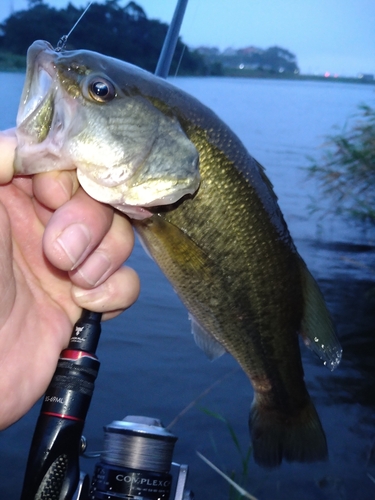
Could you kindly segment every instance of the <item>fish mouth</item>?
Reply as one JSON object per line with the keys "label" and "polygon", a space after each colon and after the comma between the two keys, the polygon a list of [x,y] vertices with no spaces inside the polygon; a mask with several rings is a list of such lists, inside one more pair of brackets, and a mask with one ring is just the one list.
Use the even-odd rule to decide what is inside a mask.
{"label": "fish mouth", "polygon": [[74,169],[75,167],[62,152],[67,130],[70,128],[75,107],[74,102],[63,90],[58,82],[58,76],[55,63],[56,53],[51,45],[44,41],[37,41],[32,44],[27,53],[27,69],[25,83],[17,115],[16,126],[17,145],[14,166],[15,174],[23,174],[27,175],[52,170]]}

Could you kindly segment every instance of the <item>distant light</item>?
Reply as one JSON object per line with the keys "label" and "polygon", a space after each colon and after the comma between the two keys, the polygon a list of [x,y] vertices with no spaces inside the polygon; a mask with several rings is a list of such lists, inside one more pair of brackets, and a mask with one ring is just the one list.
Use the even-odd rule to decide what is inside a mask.
{"label": "distant light", "polygon": [[330,76],[330,72],[325,72],[324,75],[324,77],[329,78]]}
{"label": "distant light", "polygon": [[335,77],[333,78],[338,78],[339,76],[337,73],[333,75]]}
{"label": "distant light", "polygon": [[240,70],[244,69],[245,65],[244,67],[244,64],[241,63],[239,66],[239,69],[242,69]]}

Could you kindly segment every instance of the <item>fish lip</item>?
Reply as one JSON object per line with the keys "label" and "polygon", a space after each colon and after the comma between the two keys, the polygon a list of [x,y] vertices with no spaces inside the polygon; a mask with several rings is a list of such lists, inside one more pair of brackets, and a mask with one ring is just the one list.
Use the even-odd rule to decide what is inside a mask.
{"label": "fish lip", "polygon": [[[162,189],[159,188],[159,195],[151,196],[151,201],[144,203],[138,205],[147,208],[169,205],[173,205],[186,196],[193,196],[198,190],[200,183],[199,170],[195,175],[185,179],[176,180],[175,179],[164,185]],[[160,179],[155,179],[156,184],[160,183]],[[150,188],[150,183],[147,181],[147,187]],[[142,184],[138,187],[142,188]],[[175,189],[178,185],[178,190]]]}
{"label": "fish lip", "polygon": [[161,199],[160,199],[149,204],[139,205],[133,205],[129,204],[117,203],[112,204],[112,206],[127,215],[130,219],[139,221],[147,219],[152,217],[157,214],[166,213],[174,210],[188,199],[193,199],[199,191],[199,183],[194,192],[188,192],[177,199],[175,199],[169,203],[161,203]]}
{"label": "fish lip", "polygon": [[52,78],[49,73],[41,66],[40,66],[34,71],[38,71],[37,78],[34,77],[32,83],[30,87],[31,92],[30,93],[33,97],[28,98],[24,105],[20,109],[18,113],[16,123],[17,127],[21,127],[32,115],[36,113],[41,106],[48,98],[51,90],[52,84]]}
{"label": "fish lip", "polygon": [[17,144],[13,166],[15,175],[28,175],[53,170],[71,170],[76,168],[64,152],[64,142],[69,129],[78,123],[74,118],[75,103],[74,99],[67,95],[60,85],[57,64],[60,56],[47,41],[37,41],[32,44],[27,53],[27,73],[17,116],[17,125],[16,130]]}
{"label": "fish lip", "polygon": [[195,183],[186,183],[187,186],[182,193],[181,190],[178,195],[170,196],[167,193],[159,198],[152,201],[152,202],[140,205],[127,205],[126,207],[119,205],[116,207],[133,219],[142,220],[151,217],[156,214],[163,212],[173,211],[186,200],[194,198],[198,192],[200,183],[199,175]]}
{"label": "fish lip", "polygon": [[167,213],[175,210],[182,204],[187,200],[193,200],[197,194],[199,190],[199,186],[193,193],[187,193],[175,201],[170,203],[160,204],[156,204],[148,206],[145,205],[141,207],[148,211],[151,215],[163,213]]}
{"label": "fish lip", "polygon": [[[56,53],[48,42],[44,41],[36,41],[29,47],[27,55],[27,72],[25,82],[25,86],[21,97],[21,101],[16,120],[17,128],[22,126],[40,107],[46,100],[53,89],[53,82],[56,76],[56,70],[55,61]],[[28,81],[32,82],[27,86]],[[41,56],[43,53],[43,59]]]}

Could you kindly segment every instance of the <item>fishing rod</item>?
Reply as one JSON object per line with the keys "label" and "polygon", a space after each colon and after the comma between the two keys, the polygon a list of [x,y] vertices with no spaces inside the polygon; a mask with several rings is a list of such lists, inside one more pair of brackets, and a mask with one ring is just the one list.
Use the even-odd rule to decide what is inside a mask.
{"label": "fishing rod", "polygon": [[166,79],[168,75],[178,39],[188,0],[178,0],[171,23],[169,27],[159,58],[155,71],[155,75],[160,77]]}
{"label": "fishing rod", "polygon": [[[83,309],[80,319],[74,325],[68,347],[62,351],[54,374],[45,394],[33,436],[26,468],[21,496],[21,500],[74,500],[124,498],[124,494],[146,499],[169,498],[172,492],[174,500],[193,498],[184,490],[187,474],[187,466],[170,463],[176,438],[165,429],[158,420],[141,417],[127,417],[123,421],[115,422],[105,428],[107,445],[103,460],[97,465],[92,487],[94,493],[90,493],[89,476],[80,472],[79,457],[86,448],[82,432],[92,397],[100,365],[96,352],[101,332],[101,314]],[[163,78],[167,78],[188,0],[178,0],[159,58],[155,74]],[[117,494],[103,493],[109,484],[115,484],[112,477],[117,476],[119,464],[123,482]],[[68,37],[91,5],[91,1],[70,31],[59,40],[56,51],[63,51]],[[147,492],[151,485],[157,496],[141,496],[140,483],[144,484]],[[130,455],[119,456],[118,449],[120,443],[124,449],[124,438]],[[173,479],[169,472],[171,465],[178,468],[177,479]],[[155,464],[154,455],[158,451],[160,460]],[[137,461],[134,457],[143,457]]]}

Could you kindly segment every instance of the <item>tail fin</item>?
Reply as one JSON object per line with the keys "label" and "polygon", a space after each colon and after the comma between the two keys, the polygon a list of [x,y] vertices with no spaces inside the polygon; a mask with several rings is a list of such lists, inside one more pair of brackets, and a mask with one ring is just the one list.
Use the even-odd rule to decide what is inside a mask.
{"label": "tail fin", "polygon": [[325,435],[317,413],[311,399],[306,406],[296,415],[289,417],[275,411],[265,410],[254,401],[251,409],[249,422],[251,435],[253,443],[253,454],[255,462],[261,466],[270,468],[279,466],[283,459],[290,462],[313,462],[327,459],[328,453]]}

